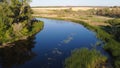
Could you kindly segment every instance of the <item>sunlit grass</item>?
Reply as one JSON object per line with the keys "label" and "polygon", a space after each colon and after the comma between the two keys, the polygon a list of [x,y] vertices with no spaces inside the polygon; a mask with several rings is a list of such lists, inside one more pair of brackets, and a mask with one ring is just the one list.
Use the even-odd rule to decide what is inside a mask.
{"label": "sunlit grass", "polygon": [[80,49],[73,51],[71,56],[67,59],[66,58],[65,64],[65,68],[103,68],[104,66],[105,61],[106,63],[107,58],[105,56],[101,55],[102,54],[98,51],[94,49],[90,50],[86,48],[82,48],[84,49]]}

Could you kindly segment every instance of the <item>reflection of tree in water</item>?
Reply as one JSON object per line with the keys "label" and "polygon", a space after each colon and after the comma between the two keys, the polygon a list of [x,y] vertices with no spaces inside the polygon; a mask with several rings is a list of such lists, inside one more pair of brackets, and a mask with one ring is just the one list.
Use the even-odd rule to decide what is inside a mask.
{"label": "reflection of tree in water", "polygon": [[13,68],[11,67],[15,65],[19,65],[23,64],[27,61],[32,59],[35,55],[32,51],[32,47],[33,49],[34,47],[35,42],[33,41],[34,37],[30,38],[26,39],[28,40],[22,40],[15,42],[14,41],[14,46],[12,43],[12,47],[8,47],[2,48],[0,50],[0,63],[3,68]]}

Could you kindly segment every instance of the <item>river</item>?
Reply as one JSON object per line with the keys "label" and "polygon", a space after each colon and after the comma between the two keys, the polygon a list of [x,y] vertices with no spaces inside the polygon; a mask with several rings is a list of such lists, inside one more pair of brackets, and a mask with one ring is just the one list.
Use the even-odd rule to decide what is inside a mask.
{"label": "river", "polygon": [[[90,49],[94,47],[93,45],[100,41],[96,36],[96,34],[92,31],[89,30],[82,25],[81,25],[77,23],[67,21],[57,20],[41,18],[36,18],[39,20],[43,21],[44,23],[44,28],[34,36],[25,40],[16,41],[14,44],[14,46],[8,47],[7,47],[0,49],[0,68],[64,68],[64,62],[66,58],[70,56],[72,51],[75,49],[82,48],[86,48],[84,47],[90,48]],[[101,46],[100,46],[96,48],[99,49],[104,55],[104,52]]]}

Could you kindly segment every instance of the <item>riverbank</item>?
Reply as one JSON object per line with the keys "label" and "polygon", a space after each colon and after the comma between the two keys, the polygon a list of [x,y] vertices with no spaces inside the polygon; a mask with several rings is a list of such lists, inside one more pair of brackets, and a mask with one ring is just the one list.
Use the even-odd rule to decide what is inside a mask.
{"label": "riverbank", "polygon": [[[32,36],[36,34],[38,32],[42,30],[44,26],[44,23],[41,21],[37,21],[39,22],[35,22],[33,23],[31,28],[29,32],[28,30],[27,33],[23,35],[14,37],[15,38],[8,39],[10,38],[7,39],[6,37],[7,41],[6,41],[0,45],[0,49],[1,48],[8,46],[9,46],[9,43],[11,46],[11,43],[16,41],[21,40],[27,39],[27,38]],[[26,32],[26,31],[25,30],[25,32]]]}
{"label": "riverbank", "polygon": [[2,3],[0,5],[0,46],[1,44],[0,48],[1,47],[9,46],[9,43],[11,43],[19,40],[26,39],[30,36],[31,36],[40,31],[41,29],[42,31],[43,26],[43,22],[42,22],[33,18],[31,14],[32,14],[32,11],[28,2],[26,1],[23,2],[22,0],[22,2],[18,0],[14,1],[10,1],[11,4],[10,5],[8,1],[2,1]]}

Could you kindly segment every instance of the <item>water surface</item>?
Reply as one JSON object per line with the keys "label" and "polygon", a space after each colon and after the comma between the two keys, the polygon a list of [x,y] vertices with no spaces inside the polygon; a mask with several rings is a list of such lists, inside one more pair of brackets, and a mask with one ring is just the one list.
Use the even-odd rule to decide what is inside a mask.
{"label": "water surface", "polygon": [[8,47],[0,49],[0,67],[3,68],[64,68],[64,62],[66,58],[70,56],[72,50],[85,47],[90,48],[92,48],[92,44],[93,45],[98,41],[99,41],[96,37],[95,33],[87,29],[83,26],[79,24],[72,22],[66,21],[56,20],[41,18],[36,18],[39,20],[44,21],[44,26],[43,30],[38,33],[33,37],[26,39],[28,40],[23,40],[16,42],[14,46],[12,47]]}

